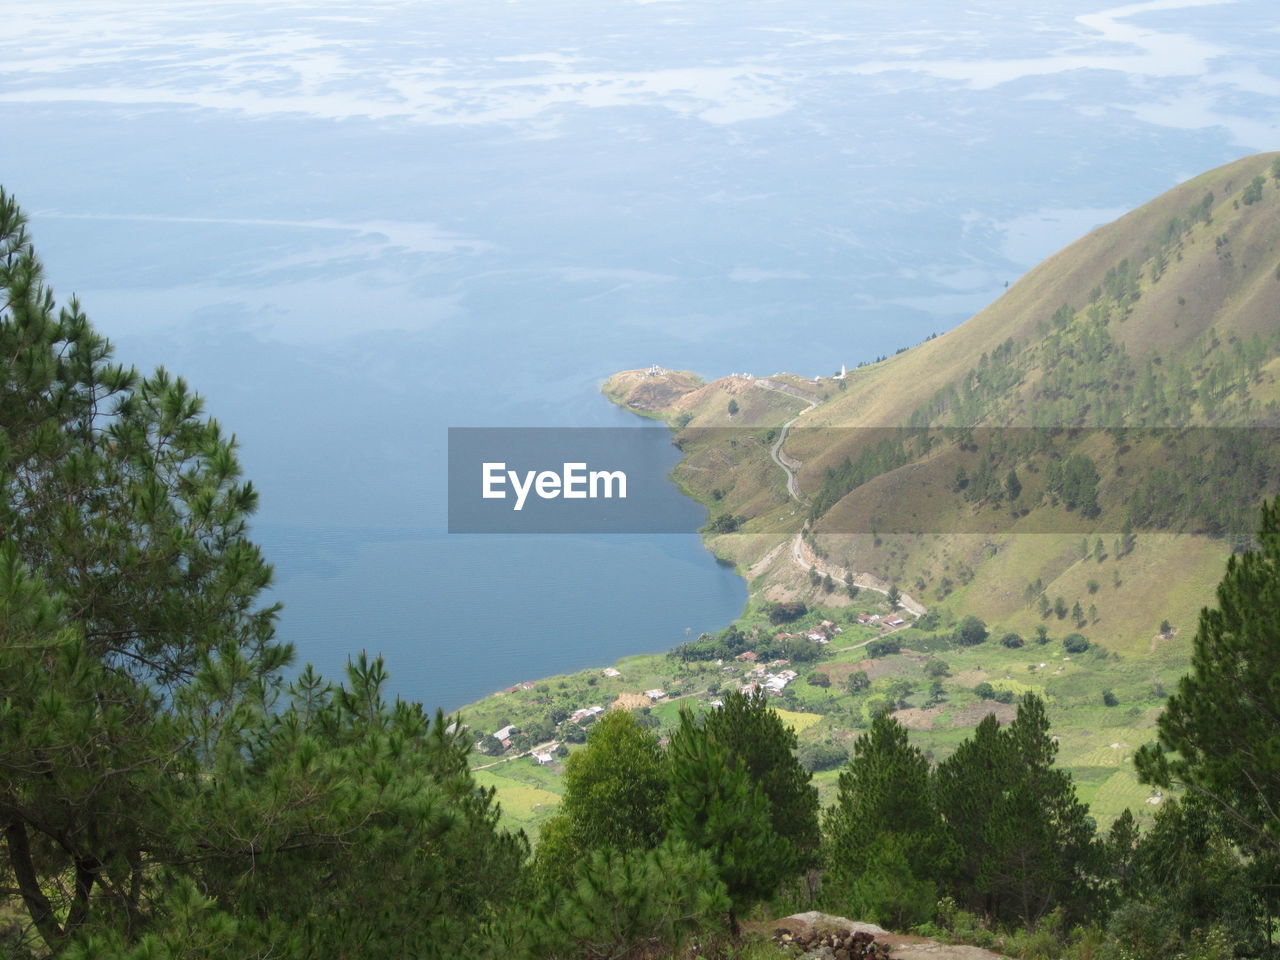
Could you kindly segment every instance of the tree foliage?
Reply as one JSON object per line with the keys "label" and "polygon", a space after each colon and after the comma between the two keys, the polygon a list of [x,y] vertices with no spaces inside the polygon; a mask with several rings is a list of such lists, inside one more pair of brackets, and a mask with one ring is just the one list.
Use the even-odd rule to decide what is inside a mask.
{"label": "tree foliage", "polygon": [[647,850],[657,846],[665,836],[668,781],[668,759],[651,731],[641,726],[632,714],[621,709],[607,712],[590,730],[585,748],[571,754],[565,764],[563,798],[556,816],[542,827],[537,859],[539,873],[550,882],[568,883],[573,866],[595,849]]}
{"label": "tree foliage", "polygon": [[707,728],[697,722],[689,711],[683,710],[678,727],[670,740],[671,782],[668,806],[671,837],[708,853],[726,889],[730,903],[729,918],[734,931],[743,912],[756,903],[773,895],[788,872],[789,864],[775,854],[781,843],[771,824],[769,803],[762,788],[752,782],[748,771],[733,759],[731,751]]}
{"label": "tree foliage", "polygon": [[1217,607],[1202,610],[1193,646],[1191,672],[1183,677],[1158,721],[1159,747],[1145,747],[1138,755],[1138,769],[1147,782],[1168,786],[1177,781],[1224,815],[1231,837],[1256,856],[1280,858],[1280,688],[1275,681],[1280,672],[1280,552],[1280,502],[1264,503],[1256,550],[1230,557],[1217,591]]}
{"label": "tree foliage", "polygon": [[704,722],[707,734],[728,750],[732,761],[746,771],[753,785],[760,788],[768,803],[772,829],[781,841],[773,853],[787,874],[795,874],[815,861],[819,842],[818,792],[811,782],[811,774],[799,762],[796,755],[797,739],[795,733],[770,706],[766,695],[758,690],[749,696],[735,691],[724,696],[722,706],[707,715]]}
{"label": "tree foliage", "polygon": [[360,657],[338,687],[305,669],[287,686],[281,674],[292,653],[274,637],[275,607],[260,600],[272,572],[247,534],[257,494],[241,477],[235,446],[183,380],[160,370],[147,377],[113,362],[110,343],[96,333],[76,303],[56,306],[13,199],[0,191],[0,649],[0,877],[7,915],[25,916],[2,946],[7,955],[356,957],[409,954],[428,941],[445,954],[471,951],[520,882],[526,842],[498,829],[494,798],[471,779],[459,724],[414,704],[385,702],[383,664]]}
{"label": "tree foliage", "polygon": [[586,957],[595,960],[623,960],[650,957],[659,952],[673,956],[691,935],[714,933],[731,904],[709,853],[669,842],[652,850],[621,850],[608,846],[584,856],[576,866],[570,887],[552,900],[544,902],[533,915],[532,954],[549,959]]}
{"label": "tree foliage", "polygon": [[1016,719],[1005,729],[990,714],[936,771],[936,794],[948,837],[958,854],[949,886],[969,908],[1004,921],[1030,924],[1057,906],[1079,916],[1088,904],[1089,877],[1094,867],[1093,826],[1086,809],[1077,799],[1070,776],[1052,765],[1058,747],[1050,736],[1043,701],[1028,694],[1019,705]]}
{"label": "tree foliage", "polygon": [[[856,739],[853,756],[839,777],[837,800],[824,816],[824,861],[827,871],[825,886],[828,898],[841,909],[850,907],[879,921],[901,926],[926,919],[936,897],[935,878],[945,874],[941,821],[934,803],[928,762],[921,752],[908,742],[906,730],[888,714],[882,714],[874,718],[869,732]],[[917,911],[922,901],[926,908],[924,915]]]}

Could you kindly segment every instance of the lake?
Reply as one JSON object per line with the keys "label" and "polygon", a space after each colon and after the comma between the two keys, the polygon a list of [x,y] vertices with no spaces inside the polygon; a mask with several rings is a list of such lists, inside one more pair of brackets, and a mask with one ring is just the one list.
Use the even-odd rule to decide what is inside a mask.
{"label": "lake", "polygon": [[[1276,31],[1257,29],[1272,11],[1263,3],[1160,0],[1112,9],[1083,2],[868,3],[827,0],[537,0],[68,2],[30,9],[0,32],[0,182],[22,202],[55,290],[75,294],[124,360],[183,373],[241,442],[245,469],[263,494],[254,533],[276,565],[281,634],[330,675],[360,648],[387,656],[395,692],[450,710],[514,682],[670,648],[690,634],[723,627],[742,609],[746,585],[687,536],[464,536],[445,533],[445,431],[456,426],[654,426],[609,406],[597,390],[610,372],[657,363],[717,377],[731,372],[829,374],[958,324],[1054,249],[1203,169],[1280,144]],[[671,490],[672,511],[695,509]]]}

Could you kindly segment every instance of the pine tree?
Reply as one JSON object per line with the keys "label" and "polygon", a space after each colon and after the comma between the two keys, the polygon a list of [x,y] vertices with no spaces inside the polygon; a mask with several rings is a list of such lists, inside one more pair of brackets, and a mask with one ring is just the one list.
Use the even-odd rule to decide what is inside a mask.
{"label": "pine tree", "polygon": [[1223,814],[1231,837],[1256,856],[1280,857],[1280,688],[1275,681],[1280,672],[1280,550],[1280,502],[1264,503],[1256,550],[1228,558],[1225,574],[1217,589],[1217,607],[1202,609],[1194,642],[1191,672],[1182,678],[1157,723],[1159,746],[1144,747],[1137,756],[1139,773],[1146,782],[1168,787],[1176,782]]}
{"label": "pine tree", "polygon": [[443,955],[469,955],[519,887],[528,843],[499,829],[493,792],[480,789],[470,774],[462,725],[414,704],[384,702],[382,662],[357,658],[343,687],[326,683],[305,667],[289,685],[279,675],[291,652],[273,636],[276,608],[259,600],[272,572],[246,533],[257,495],[241,478],[234,445],[182,380],[159,371],[147,378],[111,362],[111,348],[74,304],[57,309],[12,199],[0,191],[0,755],[0,868],[4,914],[24,913],[47,953],[74,956],[259,956],[347,958],[410,955],[428,942]]}
{"label": "pine tree", "polygon": [[588,854],[576,864],[570,886],[553,898],[545,898],[533,915],[532,955],[549,958],[575,958],[584,956],[604,960],[647,957],[658,953],[676,955],[689,936],[713,934],[731,904],[709,854],[672,842],[648,851],[604,848]]}
{"label": "pine tree", "polygon": [[991,714],[980,723],[972,739],[965,741],[936,771],[935,781],[939,807],[949,836],[958,851],[957,868],[951,875],[951,889],[970,908],[1004,921],[1030,924],[1059,905],[1071,916],[1081,916],[1089,901],[1089,881],[1097,856],[1087,808],[1077,800],[1070,776],[1053,766],[1058,745],[1051,739],[1043,701],[1029,693],[1019,705],[1016,720],[1003,730]]}
{"label": "pine tree", "polygon": [[797,873],[815,863],[819,843],[818,792],[811,782],[812,776],[796,759],[797,736],[770,705],[766,694],[757,690],[750,696],[733,691],[724,697],[723,706],[707,715],[704,721],[707,732],[729,752],[735,763],[746,770],[752,783],[761,789],[768,803],[772,828],[781,840],[773,855],[789,874]]}
{"label": "pine tree", "polygon": [[[3,862],[15,877],[23,906],[50,950],[59,950],[93,918],[100,891],[114,889],[119,910],[135,910],[142,893],[140,850],[169,850],[161,811],[176,790],[175,778],[190,777],[198,750],[209,756],[291,655],[274,637],[275,607],[257,604],[272,572],[245,534],[257,493],[240,479],[234,440],[202,415],[201,403],[184,382],[161,371],[147,378],[111,361],[112,346],[94,331],[76,302],[57,308],[14,198],[0,190],[0,540],[6,585],[0,617],[27,638],[22,644],[6,633],[0,668],[0,806],[5,812]],[[66,903],[50,902],[49,891],[70,889]],[[43,610],[38,622],[27,619],[27,608]]]}
{"label": "pine tree", "polygon": [[670,836],[710,855],[730,900],[729,921],[732,932],[738,934],[738,920],[750,906],[773,895],[790,868],[777,854],[781,841],[771,826],[769,806],[763,789],[753,784],[746,769],[735,761],[730,751],[685,709],[681,711],[679,726],[670,740],[671,786],[668,804]]}
{"label": "pine tree", "polygon": [[919,749],[909,744],[905,729],[887,713],[874,718],[870,731],[856,739],[852,758],[839,776],[837,800],[824,816],[824,861],[828,870],[823,886],[834,910],[849,910],[898,927],[927,919],[936,898],[935,877],[945,874],[946,867],[941,840],[941,823],[932,797],[929,764]]}
{"label": "pine tree", "polygon": [[1224,818],[1213,802],[1193,795],[1178,799],[1166,799],[1159,805],[1153,826],[1139,838],[1132,853],[1128,887],[1130,899],[1117,914],[1149,915],[1155,935],[1151,947],[1164,948],[1181,938],[1184,942],[1210,926],[1225,925],[1239,943],[1243,956],[1268,956],[1272,934],[1268,918],[1275,916],[1275,861],[1242,859],[1224,827]]}
{"label": "pine tree", "polygon": [[1117,902],[1127,899],[1132,893],[1135,881],[1134,864],[1140,835],[1135,819],[1131,811],[1127,807],[1110,827],[1105,840],[1102,860],[1108,866],[1111,899]]}
{"label": "pine tree", "polygon": [[989,891],[987,851],[991,812],[1002,794],[1004,777],[1010,761],[1007,742],[994,715],[989,713],[978,725],[971,737],[961,742],[953,754],[936,768],[934,775],[934,790],[940,814],[945,824],[945,834],[955,851],[951,871],[942,873],[947,879],[947,889],[963,906],[990,915],[994,912]]}
{"label": "pine tree", "polygon": [[1004,486],[1007,497],[1011,502],[1015,501],[1019,498],[1022,491],[1022,484],[1017,474],[1016,469],[1011,468],[1006,476]]}

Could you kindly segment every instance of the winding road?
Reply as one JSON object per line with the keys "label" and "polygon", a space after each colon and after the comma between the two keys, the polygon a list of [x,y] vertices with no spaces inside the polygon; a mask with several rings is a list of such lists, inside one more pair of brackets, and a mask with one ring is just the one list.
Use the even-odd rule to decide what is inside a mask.
{"label": "winding road", "polygon": [[[770,450],[771,459],[786,473],[786,488],[792,499],[799,503],[803,501],[798,485],[796,472],[803,462],[786,456],[782,449],[792,425],[802,416],[818,405],[822,401],[795,388],[764,379],[755,381],[756,386],[795,397],[807,403],[807,407],[781,427],[778,435]],[[867,574],[854,574],[850,571],[837,567],[825,568],[811,552],[804,540],[803,531],[796,534],[791,544],[790,552],[794,563],[807,572],[812,568],[822,575],[830,575],[833,580],[843,583],[846,577],[852,575],[853,582],[860,588],[887,595],[891,585]],[[918,617],[926,613],[926,607],[900,591],[900,607]],[[805,528],[809,525],[806,519]]]}
{"label": "winding road", "polygon": [[786,485],[789,495],[798,503],[802,501],[797,482],[796,469],[801,465],[801,461],[791,460],[781,451],[791,427],[801,416],[818,405],[820,400],[811,398],[795,388],[788,389],[767,379],[754,381],[755,386],[795,397],[807,403],[808,407],[781,426],[779,434],[770,451],[771,458],[786,474]]}

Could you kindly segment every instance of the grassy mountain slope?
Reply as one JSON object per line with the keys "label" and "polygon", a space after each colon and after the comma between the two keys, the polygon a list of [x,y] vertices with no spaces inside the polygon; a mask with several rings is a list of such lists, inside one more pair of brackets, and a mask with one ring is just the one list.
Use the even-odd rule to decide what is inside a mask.
{"label": "grassy mountain slope", "polygon": [[[1204,174],[1082,238],[1027,273],[992,305],[952,331],[837,379],[727,377],[709,382],[687,373],[630,370],[610,377],[603,390],[615,403],[670,423],[685,454],[674,475],[685,492],[707,504],[723,533],[707,533],[708,546],[748,577],[752,599],[737,626],[745,643],[766,651],[780,629],[767,619],[771,602],[802,601],[811,609],[802,629],[828,618],[843,625],[842,638],[805,663],[778,703],[803,718],[802,745],[845,749],[877,704],[890,700],[918,742],[936,758],[947,755],[988,710],[1008,709],[973,688],[988,683],[999,698],[1033,689],[1047,697],[1061,754],[1099,820],[1106,822],[1127,806],[1148,816],[1150,793],[1132,774],[1132,751],[1148,738],[1166,693],[1185,669],[1198,612],[1208,602],[1242,526],[1251,530],[1258,498],[1280,479],[1280,449],[1267,432],[1234,428],[1280,426],[1280,154],[1252,156]],[[746,680],[750,667],[655,657],[629,667],[637,682],[680,689],[683,701],[704,708],[721,686]],[[491,722],[545,722],[544,712],[608,697],[584,674],[476,706]],[[881,634],[856,623],[859,612],[886,612],[883,591],[893,584],[927,617],[894,633],[902,652],[869,657],[865,644]],[[1109,433],[1102,428],[1192,427],[1223,428],[1172,452],[1158,435]],[[968,614],[985,620],[991,635],[974,646],[957,645],[952,627]],[[850,694],[846,680],[858,669],[869,673],[870,689]],[[1007,442],[1033,426],[1054,442]],[[1072,653],[1063,644],[1072,633],[1088,639],[1088,651]],[[933,429],[930,444],[897,431],[906,427]],[[935,689],[929,659],[944,660],[948,669]],[[651,711],[659,724],[674,720],[674,703]],[[828,770],[817,781],[829,793],[836,774]],[[1012,469],[1021,483],[1015,494],[1005,480]],[[863,589],[850,598],[846,578]]]}

